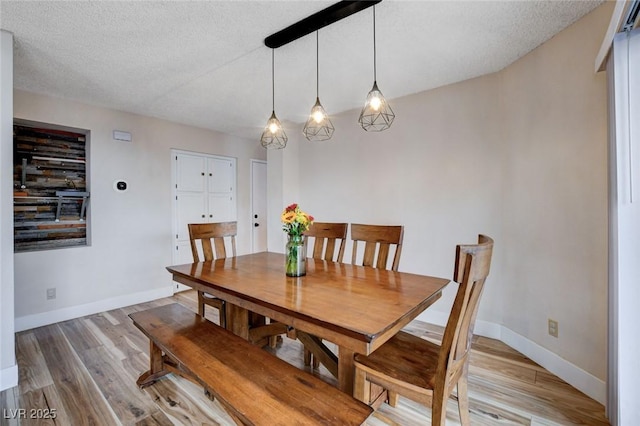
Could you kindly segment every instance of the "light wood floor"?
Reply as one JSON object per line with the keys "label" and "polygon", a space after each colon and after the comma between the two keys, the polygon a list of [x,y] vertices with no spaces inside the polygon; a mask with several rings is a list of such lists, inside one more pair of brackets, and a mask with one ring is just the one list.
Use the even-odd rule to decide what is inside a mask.
{"label": "light wood floor", "polygon": [[[195,292],[187,291],[173,297],[89,316],[18,333],[16,337],[16,350],[20,376],[18,386],[0,393],[0,425],[171,425],[233,425],[232,421],[218,404],[209,400],[200,388],[188,381],[172,375],[143,390],[136,388],[135,381],[148,367],[148,340],[131,324],[128,313],[177,301],[195,311]],[[472,425],[566,425],[570,424],[609,425],[604,415],[604,407],[573,388],[517,352],[498,341],[480,337],[475,340],[470,369],[469,386]],[[397,409],[384,405],[368,419],[367,426],[430,424],[430,410],[401,397]],[[272,352],[294,365],[304,369],[301,344],[285,337],[283,343]],[[406,330],[427,338],[439,339],[443,329],[414,321]],[[455,402],[449,401],[446,424],[459,425]],[[54,421],[34,418],[50,409],[54,409],[57,416]],[[334,378],[322,367],[313,373],[334,384]],[[26,409],[21,420],[16,420],[16,409]],[[212,309],[211,319],[217,320]]]}

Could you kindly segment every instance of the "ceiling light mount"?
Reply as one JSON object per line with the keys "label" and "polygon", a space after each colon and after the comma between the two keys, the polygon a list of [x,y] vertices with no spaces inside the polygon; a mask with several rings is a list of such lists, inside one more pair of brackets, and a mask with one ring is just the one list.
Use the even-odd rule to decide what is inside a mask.
{"label": "ceiling light mount", "polygon": [[280,47],[349,16],[374,5],[381,2],[383,0],[375,0],[373,1],[341,1],[326,8],[292,25],[265,38],[264,43],[267,47],[274,49]]}

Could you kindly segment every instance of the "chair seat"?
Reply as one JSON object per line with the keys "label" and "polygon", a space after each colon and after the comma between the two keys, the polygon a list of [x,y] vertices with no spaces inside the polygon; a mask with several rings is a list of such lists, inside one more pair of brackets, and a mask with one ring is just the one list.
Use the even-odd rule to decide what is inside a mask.
{"label": "chair seat", "polygon": [[207,304],[207,305],[216,307],[221,306],[225,303],[224,302],[223,300],[218,298],[217,297],[205,292],[200,292],[202,296],[202,302]]}
{"label": "chair seat", "polygon": [[401,331],[371,354],[367,356],[359,354],[355,355],[355,363],[363,366],[369,373],[371,378],[376,376],[381,377],[385,376],[394,381],[398,380],[417,387],[416,388],[433,390],[434,386],[440,346],[424,339],[405,332]]}
{"label": "chair seat", "polygon": [[212,300],[214,299],[221,300],[219,299],[215,296],[205,292],[202,292],[203,296],[204,297],[208,299],[212,299]]}

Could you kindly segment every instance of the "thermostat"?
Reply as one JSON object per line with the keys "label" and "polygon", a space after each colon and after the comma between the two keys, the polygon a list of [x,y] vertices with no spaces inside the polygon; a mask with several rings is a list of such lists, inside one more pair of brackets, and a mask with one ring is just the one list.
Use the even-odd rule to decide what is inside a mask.
{"label": "thermostat", "polygon": [[124,180],[117,180],[115,181],[114,182],[113,187],[116,192],[125,192],[127,191],[129,186],[127,182]]}

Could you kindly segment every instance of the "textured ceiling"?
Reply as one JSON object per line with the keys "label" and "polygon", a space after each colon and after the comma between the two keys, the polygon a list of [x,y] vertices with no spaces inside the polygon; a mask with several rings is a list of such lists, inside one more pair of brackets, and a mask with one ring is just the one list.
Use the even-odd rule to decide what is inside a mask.
{"label": "textured ceiling", "polygon": [[[15,88],[212,129],[249,138],[258,138],[271,112],[271,52],[263,43],[265,37],[334,3],[323,1],[2,1],[0,5],[0,26],[15,36],[14,82]],[[380,90],[390,99],[461,81],[503,69],[602,3],[598,1],[400,1],[386,0],[376,6],[377,73]],[[329,114],[360,108],[373,82],[372,8],[359,13],[320,30],[320,99]],[[292,123],[304,123],[315,98],[315,36],[311,34],[275,50],[276,112],[281,120],[288,122],[287,131],[295,130]]]}

